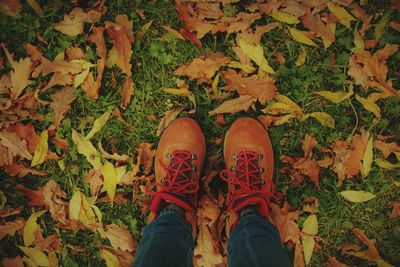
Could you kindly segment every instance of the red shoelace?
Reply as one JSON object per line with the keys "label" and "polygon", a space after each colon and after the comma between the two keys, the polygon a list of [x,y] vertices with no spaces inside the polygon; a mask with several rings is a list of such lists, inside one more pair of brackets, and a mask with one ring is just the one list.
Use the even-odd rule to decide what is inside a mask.
{"label": "red shoelace", "polygon": [[236,162],[237,164],[234,171],[228,169],[221,171],[220,175],[221,179],[228,183],[228,185],[234,185],[236,189],[229,195],[227,199],[227,203],[228,209],[232,209],[235,202],[245,196],[257,195],[264,197],[267,201],[269,203],[274,193],[274,187],[272,179],[268,179],[266,182],[261,176],[261,171],[258,165],[259,155],[255,152],[243,150],[236,157]]}
{"label": "red shoelace", "polygon": [[[146,193],[150,195],[154,195],[158,193],[164,192],[177,194],[182,195],[192,194],[196,193],[199,189],[199,185],[197,181],[193,181],[190,176],[193,170],[191,165],[192,155],[190,152],[183,150],[177,150],[171,153],[171,161],[169,166],[164,165],[160,160],[160,163],[167,175],[162,182],[157,182],[146,185]],[[153,187],[161,188],[155,192],[150,189],[155,188]]]}

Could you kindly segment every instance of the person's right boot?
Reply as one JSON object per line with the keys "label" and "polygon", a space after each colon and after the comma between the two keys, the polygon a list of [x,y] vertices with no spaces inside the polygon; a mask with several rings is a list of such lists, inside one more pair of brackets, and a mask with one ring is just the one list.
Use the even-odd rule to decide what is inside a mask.
{"label": "person's right boot", "polygon": [[221,172],[221,178],[228,183],[228,192],[227,203],[228,211],[236,216],[232,228],[233,229],[237,223],[242,210],[250,207],[267,219],[269,214],[269,205],[274,192],[274,187],[272,178],[274,167],[274,159],[272,146],[267,132],[262,124],[256,120],[251,118],[246,117],[237,119],[226,133],[224,144],[224,158],[227,169]]}

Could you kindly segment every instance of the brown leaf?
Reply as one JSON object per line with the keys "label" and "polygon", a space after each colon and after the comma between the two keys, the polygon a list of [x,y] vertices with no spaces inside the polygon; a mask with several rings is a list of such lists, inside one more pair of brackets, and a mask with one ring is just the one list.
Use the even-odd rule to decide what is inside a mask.
{"label": "brown leaf", "polygon": [[146,175],[150,174],[151,171],[153,166],[155,154],[155,150],[152,150],[152,144],[146,142],[142,142],[144,143],[139,144],[138,149],[138,159],[143,166],[144,170],[144,174]]}
{"label": "brown leaf", "polygon": [[41,89],[41,93],[43,93],[48,90],[48,89],[58,85],[62,86],[71,85],[72,85],[73,81],[73,75],[69,73],[61,73],[57,72],[55,73],[54,73],[47,85],[43,88]]}
{"label": "brown leaf", "polygon": [[0,12],[1,12],[8,16],[16,17],[21,12],[22,6],[20,2],[20,0],[4,0],[0,1]]}
{"label": "brown leaf", "polygon": [[23,194],[30,199],[30,202],[28,204],[31,206],[37,206],[42,207],[40,206],[45,206],[44,199],[43,190],[44,189],[40,188],[37,190],[32,190],[28,188],[21,184],[18,184],[14,187]]}
{"label": "brown leaf", "polygon": [[181,40],[185,40],[185,39],[182,35],[182,34],[177,31],[176,30],[171,28],[171,27],[167,25],[163,25],[165,26],[162,26],[162,28],[171,34],[176,38]]}
{"label": "brown leaf", "polygon": [[212,78],[219,69],[221,67],[225,65],[231,61],[231,59],[217,54],[211,54],[206,57],[200,58],[195,58],[191,63],[184,65],[180,66],[179,68],[175,70],[174,74],[176,75],[189,77],[189,79],[193,80],[197,79],[198,83],[205,83],[212,84]]}
{"label": "brown leaf", "polygon": [[392,21],[389,23],[389,27],[390,27],[399,32],[400,32],[400,21]]}
{"label": "brown leaf", "polygon": [[375,140],[374,143],[374,147],[381,151],[382,152],[385,159],[388,158],[391,153],[400,152],[400,147],[397,143],[393,142],[387,143],[383,141],[379,140]]}
{"label": "brown leaf", "polygon": [[124,250],[131,252],[136,251],[138,245],[136,241],[134,240],[130,231],[118,225],[114,224],[106,225],[106,229],[104,237],[109,239],[112,247],[115,249],[119,249]]}
{"label": "brown leaf", "polygon": [[57,221],[65,222],[66,220],[67,204],[62,198],[66,198],[66,194],[57,183],[57,182],[51,179],[46,184],[43,188],[43,201],[46,207],[49,211],[53,219]]}
{"label": "brown leaf", "polygon": [[318,212],[320,207],[320,203],[319,199],[313,196],[311,196],[309,197],[303,201],[303,211],[308,212],[309,212],[312,214],[314,214]]}
{"label": "brown leaf", "polygon": [[106,46],[104,38],[104,27],[93,27],[93,33],[89,36],[89,40],[96,44],[96,52],[98,56],[97,65],[97,77],[95,80],[92,71],[89,74],[81,86],[88,96],[93,99],[98,99],[99,95],[99,92],[104,71],[106,60]]}
{"label": "brown leaf", "polygon": [[45,176],[46,174],[46,172],[40,170],[36,170],[25,166],[25,165],[21,163],[14,162],[10,165],[4,166],[4,169],[10,176],[23,177],[29,174],[34,175],[41,176]]}
{"label": "brown leaf", "polygon": [[20,206],[16,208],[12,208],[12,207],[6,205],[3,209],[0,210],[0,216],[1,218],[5,218],[9,216],[12,216],[18,214],[23,210],[23,206]]}
{"label": "brown leaf", "polygon": [[31,60],[35,61],[39,61],[44,57],[42,52],[41,51],[38,47],[33,45],[29,43],[28,43],[24,45],[24,48],[26,52],[31,58]]}
{"label": "brown leaf", "polygon": [[36,132],[32,124],[30,123],[26,125],[22,124],[21,122],[17,122],[15,125],[15,129],[17,133],[22,139],[26,140],[27,144],[28,151],[32,154],[35,152],[36,145],[37,145],[39,141],[39,137]]}
{"label": "brown leaf", "polygon": [[392,213],[391,211],[390,219],[394,219],[400,216],[400,202],[398,201],[393,201],[395,202],[392,202],[393,206]]}
{"label": "brown leaf", "polygon": [[1,263],[3,267],[24,267],[23,258],[21,256],[17,256],[14,258],[5,258],[1,260]]}
{"label": "brown leaf", "polygon": [[133,30],[133,21],[131,20],[129,20],[128,16],[125,14],[120,14],[115,17],[115,22],[124,28],[124,30],[131,43],[135,42],[134,41]]}
{"label": "brown leaf", "polygon": [[310,11],[307,11],[301,18],[301,20],[306,28],[307,28],[311,31],[317,33],[317,34],[323,41],[325,49],[326,48],[330,46],[331,44],[335,42],[335,34],[330,29],[320,18],[319,14],[314,15],[312,16]]}
{"label": "brown leaf", "polygon": [[258,99],[253,96],[249,95],[243,95],[239,97],[234,99],[228,100],[224,102],[219,106],[213,110],[207,113],[211,116],[213,115],[227,113],[234,114],[240,111],[247,111],[251,105],[257,101],[257,100]]}
{"label": "brown leaf", "polygon": [[206,194],[199,202],[199,207],[197,211],[197,217],[199,222],[202,222],[199,226],[199,232],[197,240],[197,244],[194,250],[194,255],[196,266],[216,266],[220,264],[226,264],[226,259],[221,254],[219,247],[219,240],[217,239],[218,235],[216,235],[217,231],[217,226],[216,222],[220,212],[219,206],[215,203],[211,201]]}
{"label": "brown leaf", "polygon": [[108,159],[112,159],[119,162],[128,162],[129,160],[129,155],[125,154],[120,155],[117,153],[110,154],[106,151],[104,149],[100,141],[98,144],[98,146],[100,151],[104,157]]}
{"label": "brown leaf", "polygon": [[350,146],[351,147],[351,151],[349,152],[348,157],[344,162],[344,167],[345,167],[347,171],[346,172],[349,177],[352,177],[356,175],[360,172],[361,164],[361,163],[364,158],[365,149],[369,138],[369,135],[362,132],[362,135],[357,135],[353,137],[352,142]]}
{"label": "brown leaf", "polygon": [[117,256],[118,259],[121,266],[122,267],[129,267],[132,265],[133,259],[133,253],[129,252],[125,250],[117,249],[113,249],[115,248],[107,246],[100,244],[99,245],[100,247],[110,252],[116,256]]}
{"label": "brown leaf", "polygon": [[304,258],[303,246],[299,240],[295,245],[295,250],[294,263],[294,267],[305,267]]}
{"label": "brown leaf", "polygon": [[50,95],[52,101],[50,105],[50,106],[53,110],[54,114],[52,123],[49,128],[49,130],[53,129],[57,129],[60,125],[66,114],[69,110],[70,108],[70,104],[74,101],[76,97],[72,88],[70,87],[65,87]]}
{"label": "brown leaf", "polygon": [[272,223],[278,228],[282,242],[285,243],[290,241],[294,244],[299,243],[300,230],[296,222],[299,216],[300,212],[299,210],[294,211],[290,212],[290,208],[289,203],[285,202],[283,207],[281,208],[277,205],[273,203],[271,205],[271,211],[270,218]]}
{"label": "brown leaf", "polygon": [[85,54],[82,50],[81,48],[74,46],[70,46],[66,49],[65,53],[69,61],[72,60],[84,59],[86,58]]}
{"label": "brown leaf", "polygon": [[179,114],[184,108],[180,107],[182,108],[178,108],[171,110],[169,110],[164,113],[164,117],[161,120],[158,126],[158,128],[156,134],[157,137],[160,136],[163,131],[176,119]]}
{"label": "brown leaf", "polygon": [[196,34],[193,33],[183,28],[181,28],[179,32],[185,39],[189,41],[193,44],[195,45],[200,49],[202,48],[202,44],[198,38],[197,40]]}
{"label": "brown leaf", "polygon": [[328,267],[349,267],[349,266],[340,262],[334,257],[329,257],[328,260]]}
{"label": "brown leaf", "polygon": [[239,32],[237,35],[237,40],[242,39],[246,40],[249,44],[256,45],[260,43],[262,35],[269,32],[279,26],[279,22],[275,22],[264,25],[257,25],[254,34],[251,29],[247,30],[248,31]]}
{"label": "brown leaf", "polygon": [[46,76],[51,73],[55,73],[57,72],[61,74],[77,74],[82,72],[82,68],[81,64],[59,60],[51,61],[45,58],[43,58],[40,65],[33,71],[32,75],[33,79],[39,77],[39,75]]}
{"label": "brown leaf", "polygon": [[25,221],[22,219],[16,219],[15,221],[9,222],[4,223],[6,224],[0,225],[0,240],[4,238],[7,235],[14,236],[16,232],[22,230],[25,224]]}
{"label": "brown leaf", "polygon": [[281,53],[277,52],[276,52],[274,56],[275,56],[276,60],[280,63],[279,64],[283,65],[281,64],[285,64],[286,60]]}
{"label": "brown leaf", "polygon": [[250,95],[258,98],[259,102],[264,105],[270,100],[272,100],[277,93],[277,89],[272,78],[267,77],[260,78],[256,75],[251,76],[246,78],[239,75],[233,70],[229,70],[224,72],[222,76],[227,85],[226,84],[225,90],[237,90],[240,95]]}
{"label": "brown leaf", "polygon": [[65,139],[64,139],[57,137],[52,137],[51,136],[50,141],[54,144],[59,148],[65,150],[63,151],[67,151],[69,148],[69,144],[67,140]]}
{"label": "brown leaf", "polygon": [[56,24],[54,28],[59,31],[66,35],[75,37],[83,32],[84,23],[87,19],[87,14],[85,13],[84,12],[82,8],[76,7],[69,14],[65,15],[63,19],[60,23]]}
{"label": "brown leaf", "polygon": [[3,146],[8,148],[9,150],[14,156],[17,155],[21,157],[25,158],[29,160],[32,160],[32,156],[30,152],[29,152],[27,148],[27,144],[25,140],[21,139],[19,135],[18,134],[14,132],[12,133],[6,130],[2,130],[0,133],[0,141]]}

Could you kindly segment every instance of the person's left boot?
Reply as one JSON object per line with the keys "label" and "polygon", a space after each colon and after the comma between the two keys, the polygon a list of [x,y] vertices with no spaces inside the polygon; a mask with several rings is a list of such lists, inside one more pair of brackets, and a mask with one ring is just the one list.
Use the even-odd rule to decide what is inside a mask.
{"label": "person's left boot", "polygon": [[[192,223],[192,230],[194,225],[195,211],[197,207],[197,192],[199,189],[199,180],[205,157],[205,141],[204,136],[197,122],[189,118],[179,118],[174,121],[163,133],[156,151],[155,164],[155,169],[156,183],[148,185],[147,190],[153,197],[151,201],[150,210],[153,216],[150,221],[154,220],[162,209],[168,206],[183,213],[187,222]],[[156,192],[150,191],[149,188],[156,186]]]}

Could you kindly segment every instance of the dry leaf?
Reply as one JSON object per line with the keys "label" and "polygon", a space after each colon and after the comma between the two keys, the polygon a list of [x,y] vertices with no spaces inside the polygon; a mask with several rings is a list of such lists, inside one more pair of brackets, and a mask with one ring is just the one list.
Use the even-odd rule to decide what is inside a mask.
{"label": "dry leaf", "polygon": [[373,159],[373,138],[372,136],[370,137],[365,149],[364,155],[361,172],[364,177],[368,176],[369,172],[370,172]]}
{"label": "dry leaf", "polygon": [[372,101],[368,99],[363,98],[356,94],[356,98],[358,102],[359,101],[365,109],[373,113],[379,121],[381,118],[381,113],[380,109],[378,105]]}
{"label": "dry leaf", "polygon": [[213,115],[227,113],[234,114],[240,111],[247,111],[251,105],[257,101],[257,100],[258,99],[253,96],[249,95],[243,95],[239,97],[231,100],[228,100],[224,102],[219,106],[213,110],[208,112],[208,113],[211,117]]}
{"label": "dry leaf", "polygon": [[375,140],[373,146],[374,144],[374,147],[381,151],[385,159],[387,159],[390,155],[392,153],[400,152],[400,146],[396,143],[395,142],[387,143],[381,140]]}
{"label": "dry leaf", "polygon": [[2,266],[7,267],[24,267],[24,265],[23,260],[21,256],[16,256],[16,257],[11,259],[9,258],[3,258],[1,261]]}
{"label": "dry leaf", "polygon": [[75,145],[78,152],[79,153],[85,156],[88,161],[94,168],[94,169],[99,170],[102,166],[99,153],[89,140],[87,139],[82,135],[77,132],[73,129],[72,132],[72,139]]}
{"label": "dry leaf", "polygon": [[133,238],[131,232],[127,229],[115,224],[111,224],[106,226],[106,230],[104,234],[103,238],[108,238],[110,241],[111,245],[114,249],[118,249],[125,250],[131,252],[135,252],[138,245],[137,243]]}
{"label": "dry leaf", "polygon": [[294,28],[289,28],[289,31],[292,37],[295,41],[300,43],[305,44],[312,46],[318,46],[315,43],[302,32]]}
{"label": "dry leaf", "polygon": [[270,16],[277,20],[281,22],[283,22],[289,24],[295,24],[299,23],[299,20],[294,16],[290,14],[283,12],[281,12],[279,11],[274,13]]}
{"label": "dry leaf", "polygon": [[39,249],[35,248],[28,247],[18,246],[31,261],[35,264],[36,264],[40,266],[50,266],[49,263],[47,256],[41,251]]}
{"label": "dry leaf", "polygon": [[44,130],[40,135],[39,141],[35,149],[35,150],[31,164],[32,167],[39,165],[45,161],[48,151],[48,134],[47,130]]}
{"label": "dry leaf", "polygon": [[239,46],[247,56],[253,60],[260,68],[262,70],[266,72],[271,74],[275,73],[275,72],[269,64],[267,60],[264,55],[264,51],[261,45],[259,44],[254,45],[250,44],[246,41],[244,39],[240,39],[237,41]]}
{"label": "dry leaf", "polygon": [[271,211],[270,218],[272,223],[276,226],[279,231],[280,237],[283,243],[290,241],[294,244],[299,243],[300,230],[296,222],[299,216],[299,211],[290,212],[290,206],[286,201],[282,208],[273,203],[271,205]]}
{"label": "dry leaf", "polygon": [[32,156],[29,152],[27,148],[27,144],[25,140],[23,140],[15,133],[8,132],[7,130],[2,130],[0,133],[0,138],[1,144],[9,149],[9,150],[11,154],[20,156],[29,160],[32,160]]}
{"label": "dry leaf", "polygon": [[16,219],[15,221],[9,222],[5,222],[5,224],[0,225],[0,240],[1,240],[7,235],[14,236],[16,232],[22,230],[25,224],[24,220],[22,219]]}
{"label": "dry leaf", "polygon": [[63,19],[60,23],[56,24],[54,28],[59,31],[66,35],[74,37],[82,33],[83,31],[84,22],[87,20],[87,14],[85,13],[84,12],[82,8],[75,7],[68,15],[64,15]]}
{"label": "dry leaf", "polygon": [[170,110],[165,112],[164,115],[159,124],[158,127],[156,134],[157,137],[160,136],[163,131],[176,119],[179,114],[183,109],[184,108],[175,108],[177,109]]}
{"label": "dry leaf", "polygon": [[395,201],[393,202],[392,203],[393,207],[390,217],[390,219],[394,219],[400,216],[400,202],[396,201]]}
{"label": "dry leaf", "polygon": [[115,167],[110,162],[106,161],[102,168],[102,174],[104,181],[104,187],[111,201],[112,204],[114,199],[117,183],[117,175],[115,169]]}
{"label": "dry leaf", "polygon": [[4,13],[5,15],[14,17],[18,16],[21,11],[22,7],[20,0],[4,0],[0,1],[0,12]]}
{"label": "dry leaf", "polygon": [[23,234],[23,238],[25,246],[31,246],[35,238],[36,232],[39,228],[39,226],[36,221],[41,216],[47,211],[45,210],[41,211],[40,211],[32,213],[26,222],[24,227]]}
{"label": "dry leaf", "polygon": [[328,48],[331,44],[335,42],[335,36],[334,31],[331,30],[330,27],[323,22],[322,21],[319,14],[313,15],[308,11],[301,18],[302,21],[305,27],[309,29],[312,32],[314,32],[318,34],[321,38],[323,42],[325,48]]}
{"label": "dry leaf", "polygon": [[353,87],[354,86],[349,86],[349,92],[336,92],[326,91],[322,91],[314,92],[317,94],[337,104],[347,99],[354,94]]}
{"label": "dry leaf", "polygon": [[42,52],[41,51],[38,47],[33,45],[29,43],[28,43],[24,45],[24,48],[26,52],[31,58],[31,60],[35,61],[39,61],[44,57]]}
{"label": "dry leaf", "polygon": [[162,25],[162,28],[171,34],[176,38],[181,40],[185,40],[185,39],[182,35],[182,34],[177,31],[173,29],[169,26],[168,25],[164,25],[163,27]]}
{"label": "dry leaf", "polygon": [[359,203],[368,201],[376,197],[375,195],[369,192],[361,191],[347,190],[349,191],[343,191],[339,193],[341,195],[347,200],[351,202]]}
{"label": "dry leaf", "polygon": [[72,88],[70,87],[63,87],[65,88],[59,90],[50,96],[52,100],[52,102],[50,106],[53,110],[54,114],[52,123],[50,127],[49,126],[49,130],[56,129],[60,126],[62,121],[69,110],[70,108],[70,104],[74,101],[76,97]]}
{"label": "dry leaf", "polygon": [[356,19],[345,10],[344,8],[340,7],[333,3],[329,2],[327,4],[328,9],[338,18],[340,23],[347,27],[349,29],[351,28],[351,24],[350,26],[351,21],[355,21]]}
{"label": "dry leaf", "polygon": [[116,256],[110,252],[106,250],[102,249],[100,252],[100,256],[105,260],[106,264],[107,267],[119,267],[121,266],[117,256]]}
{"label": "dry leaf", "polygon": [[112,106],[108,108],[108,110],[95,120],[92,128],[86,136],[85,138],[89,140],[98,132],[102,129],[107,122],[112,112],[113,107]]}
{"label": "dry leaf", "polygon": [[328,114],[324,112],[313,112],[311,113],[305,114],[302,119],[304,120],[310,118],[308,117],[312,117],[318,120],[321,124],[330,128],[335,128],[335,122],[333,118]]}

